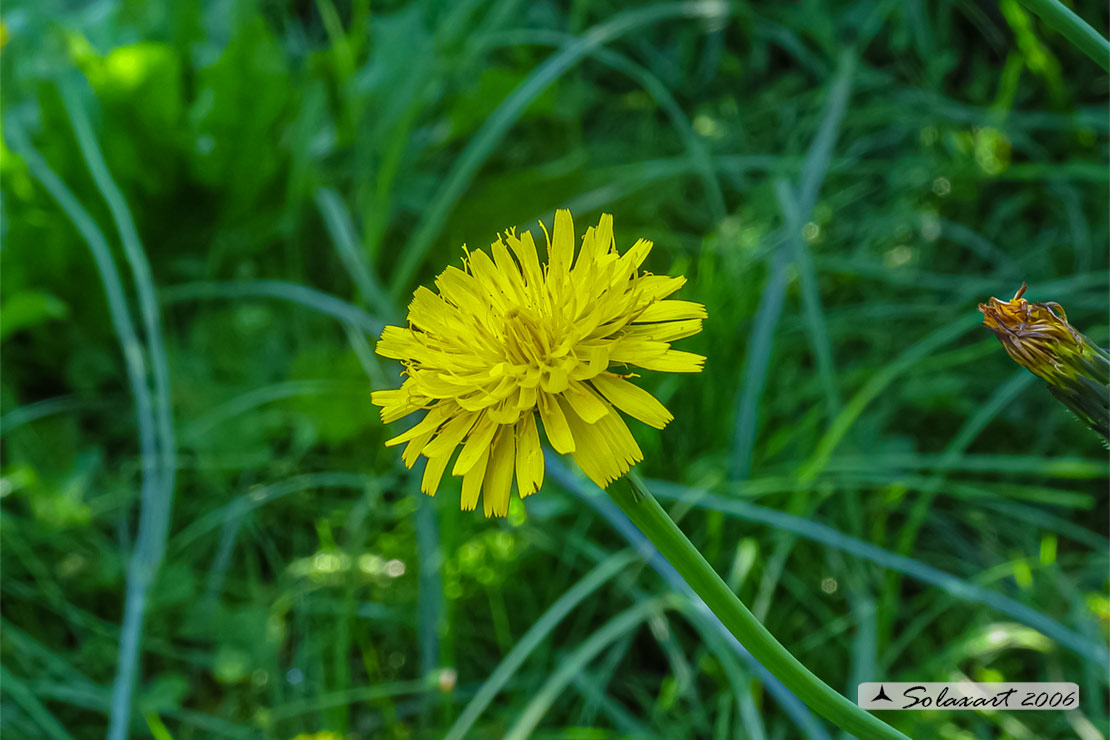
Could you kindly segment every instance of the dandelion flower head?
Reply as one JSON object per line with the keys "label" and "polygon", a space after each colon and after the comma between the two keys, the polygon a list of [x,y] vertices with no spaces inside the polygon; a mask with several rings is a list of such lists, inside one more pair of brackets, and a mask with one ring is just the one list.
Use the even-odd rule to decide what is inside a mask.
{"label": "dandelion flower head", "polygon": [[531,233],[510,230],[491,244],[490,255],[480,250],[466,251],[462,269],[448,267],[435,281],[437,292],[420,286],[409,305],[408,328],[386,326],[376,353],[402,362],[405,379],[399,389],[375,391],[371,396],[386,424],[421,410],[426,413],[415,426],[386,442],[387,446],[406,444],[402,460],[411,468],[422,454],[427,459],[421,490],[433,496],[453,457],[452,475],[462,477],[461,509],[474,510],[481,494],[485,515],[506,516],[514,477],[521,498],[536,492],[543,482],[544,464],[539,435],[540,424],[555,451],[571,455],[588,477],[604,488],[644,457],[619,411],[659,429],[674,417],[654,396],[631,382],[633,367],[665,372],[700,372],[705,357],[671,348],[671,342],[698,333],[707,312],[702,304],[668,298],[686,282],[684,277],[659,276],[639,271],[653,244],[641,238],[621,255],[615,247],[612,216],[603,214],[598,225],[587,229],[576,255],[574,228],[570,211],[559,210],[547,240],[547,265],[541,265]]}
{"label": "dandelion flower head", "polygon": [[979,304],[978,309],[984,316],[984,324],[993,331],[1013,360],[1052,385],[1061,385],[1085,373],[1097,348],[1069,324],[1063,307],[1057,302],[1033,303],[1023,297],[1027,287],[1024,282],[1012,299],[1007,302],[991,296],[987,304]]}
{"label": "dandelion flower head", "polygon": [[1062,306],[1055,302],[1032,303],[1023,297],[1027,286],[1023,283],[1012,299],[1006,302],[992,296],[987,304],[979,304],[978,308],[984,315],[984,324],[993,331],[1013,360],[1045,381],[1050,392],[1080,419],[1106,439],[1110,439],[1110,353],[1090,340],[1071,325]]}

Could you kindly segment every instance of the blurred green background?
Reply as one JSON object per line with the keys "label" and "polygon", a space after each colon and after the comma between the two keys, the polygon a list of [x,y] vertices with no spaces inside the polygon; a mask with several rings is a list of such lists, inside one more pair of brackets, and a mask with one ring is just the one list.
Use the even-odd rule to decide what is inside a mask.
{"label": "blurred green background", "polygon": [[[1028,283],[1030,300],[1058,300],[1092,340],[1107,343],[1107,74],[1013,0],[747,3],[489,2],[8,0],[2,8],[2,515],[0,730],[12,738],[140,737],[171,738],[499,738],[512,731],[542,738],[838,738],[769,680],[694,607],[656,599],[670,590],[606,500],[571,468],[551,464],[543,490],[500,521],[458,511],[458,479],[425,499],[369,403],[369,390],[398,383],[398,366],[371,353],[382,324],[400,321],[410,292],[509,225],[529,228],[570,206],[581,230],[611,211],[621,250],[641,236],[656,241],[646,269],[690,277],[679,297],[707,304],[706,330],[681,347],[710,356],[702,375],[642,378],[677,416],[663,432],[632,424],[646,458],[640,469],[695,543],[781,641],[829,684],[854,698],[858,680],[1077,681],[1083,694],[1078,712],[905,712],[885,717],[913,738],[1099,738],[1107,736],[1108,527],[1106,450],[979,326],[975,304]],[[1106,3],[1083,2],[1075,10],[1105,32]]]}

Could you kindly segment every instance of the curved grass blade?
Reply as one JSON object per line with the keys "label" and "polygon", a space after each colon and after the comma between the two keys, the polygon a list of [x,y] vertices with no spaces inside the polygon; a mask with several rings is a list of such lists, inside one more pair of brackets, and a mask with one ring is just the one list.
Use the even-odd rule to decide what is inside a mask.
{"label": "curved grass blade", "polygon": [[9,116],[5,126],[12,149],[21,156],[32,176],[42,184],[73,223],[90,249],[106,294],[112,323],[120,342],[128,378],[135,401],[142,465],[141,499],[143,503],[139,528],[141,541],[129,563],[119,664],[113,697],[109,735],[115,740],[126,737],[131,717],[132,688],[137,674],[142,621],[148,591],[157,569],[157,561],[148,562],[145,557],[152,553],[160,555],[161,548],[155,536],[168,522],[157,521],[156,517],[168,517],[168,501],[161,501],[158,443],[153,405],[146,377],[145,351],[137,336],[127,306],[122,284],[107,242],[93,220],[62,181],[53,172],[31,144],[19,122]]}
{"label": "curved grass blade", "polygon": [[884,567],[938,587],[958,598],[991,607],[1036,630],[1078,654],[1083,659],[1110,668],[1110,654],[1104,646],[1068,629],[1052,618],[1002,594],[987,589],[920,562],[846,535],[828,526],[806,519],[746,502],[727,499],[702,490],[659,481],[649,481],[657,498],[681,500],[690,505],[708,509],[750,521],[758,522],[866,559]]}
{"label": "curved grass blade", "polygon": [[799,276],[803,301],[803,313],[806,330],[809,335],[829,415],[834,415],[840,410],[841,402],[837,381],[830,336],[823,312],[815,267],[808,249],[802,238],[801,215],[791,189],[785,180],[779,179],[775,183],[775,189],[783,219],[787,242],[792,252]]}
{"label": "curved grass blade", "polygon": [[451,212],[480,168],[512,125],[531,102],[564,73],[575,65],[593,49],[632,31],[651,24],[683,18],[721,18],[728,14],[728,5],[714,0],[694,0],[690,2],[663,3],[626,11],[594,27],[574,42],[550,57],[530,74],[497,108],[462,152],[434,198],[419,228],[405,248],[391,281],[393,301],[409,292],[411,282]]}
{"label": "curved grass blade", "polygon": [[139,649],[146,607],[146,596],[162,563],[171,516],[176,468],[176,444],[174,436],[168,364],[162,336],[160,315],[152,273],[132,217],[122,194],[112,178],[75,89],[69,78],[63,78],[59,85],[62,100],[86,165],[114,220],[135,283],[153,374],[159,469],[158,486],[143,498],[135,548],[129,569],[119,664],[108,733],[110,740],[123,740],[128,736],[131,711],[130,695],[138,677]]}
{"label": "curved grass blade", "polygon": [[673,594],[641,602],[623,611],[597,630],[568,656],[560,662],[559,668],[553,673],[520,714],[516,722],[505,735],[505,740],[524,740],[528,738],[560,693],[581,670],[603,649],[651,617],[669,608],[679,608],[683,602]]}
{"label": "curved grass blade", "polygon": [[86,397],[82,395],[75,394],[45,399],[20,406],[4,414],[0,419],[0,435],[8,435],[25,425],[58,414],[64,414],[107,407],[111,402],[101,398]]}
{"label": "curved grass blade", "polygon": [[[648,69],[636,63],[628,57],[603,47],[598,47],[589,51],[588,55],[597,61],[622,73],[643,87],[670,119],[674,128],[686,147],[691,163],[702,180],[711,216],[714,222],[719,222],[727,216],[724,195],[711,158],[703,143],[694,130],[689,118],[681,106],[661,80]],[[547,44],[555,46],[564,46],[574,42],[575,37],[560,32],[531,29],[527,31],[506,34],[498,40],[497,46],[516,46],[528,44]]]}
{"label": "curved grass blade", "polygon": [[1019,0],[1024,6],[1044,20],[1046,24],[1067,38],[1070,42],[1102,67],[1105,71],[1110,71],[1110,42],[1069,8],[1058,0]]}
{"label": "curved grass blade", "polygon": [[147,341],[154,386],[155,413],[160,444],[161,486],[162,493],[157,502],[158,513],[151,520],[159,523],[160,532],[156,530],[151,533],[151,550],[147,554],[160,559],[169,522],[169,509],[172,503],[176,465],[176,454],[168,363],[162,333],[157,294],[152,272],[132,216],[122,193],[114,181],[98,145],[84,108],[70,78],[63,78],[59,84],[60,93],[83,158],[96,186],[107,205],[119,234],[125,257],[131,270],[137,293],[139,308]]}
{"label": "curved grass blade", "polygon": [[786,246],[778,246],[771,260],[771,274],[764,288],[754,321],[754,329],[749,336],[732,453],[730,460],[730,480],[746,480],[750,475],[758,425],[760,403],[765,385],[773,347],[775,330],[785,299],[789,258]]}
{"label": "curved grass blade", "polygon": [[315,198],[326,228],[341,259],[364,300],[368,302],[380,316],[394,323],[393,318],[397,311],[377,279],[360,246],[350,215],[338,194],[330,188],[321,187],[316,190]]}
{"label": "curved grass blade", "polygon": [[[954,438],[950,441],[941,457],[940,464],[944,467],[948,467],[957,462],[967,448],[989,422],[1019,394],[1031,382],[1032,376],[1023,371],[1012,376],[1009,381],[1000,386],[986,403],[979,405],[976,413],[963,424]],[[944,481],[943,475],[932,478],[934,484],[921,490],[899,534],[898,551],[903,554],[909,554],[920,529],[924,523],[931,505]]]}
{"label": "curved grass blade", "polygon": [[329,708],[346,706],[357,703],[368,703],[384,698],[408,695],[419,695],[435,690],[435,686],[427,681],[417,680],[361,687],[323,694],[297,701],[285,703],[271,710],[271,716],[274,721],[281,721]]}
{"label": "curved grass blade", "polygon": [[305,379],[288,381],[257,387],[213,408],[205,414],[191,422],[185,429],[182,435],[184,444],[194,444],[227,421],[261,406],[278,401],[298,397],[337,394],[365,395],[365,388],[354,384],[347,384],[325,379]]}
{"label": "curved grass blade", "polygon": [[820,127],[807,152],[801,174],[796,202],[788,185],[779,185],[787,243],[778,246],[772,259],[771,274],[762,294],[745,362],[744,379],[740,391],[730,470],[732,479],[743,480],[750,475],[759,419],[759,408],[773,349],[774,336],[785,298],[788,263],[792,249],[802,272],[809,273],[812,279],[803,278],[810,294],[806,299],[807,319],[818,360],[823,364],[823,380],[830,409],[839,407],[839,399],[832,368],[832,352],[827,340],[827,330],[821,317],[819,298],[816,294],[816,278],[811,259],[803,246],[800,250],[789,242],[798,236],[801,221],[811,213],[816,203],[820,188],[831,165],[833,149],[850,96],[856,57],[851,49],[841,54],[838,70],[822,113]]}
{"label": "curved grass blade", "polygon": [[443,740],[464,740],[480,715],[504,687],[532,652],[576,606],[638,558],[634,552],[626,550],[613,554],[604,560],[554,602],[533,624],[487,678],[445,735]]}
{"label": "curved grass blade", "polygon": [[590,506],[615,530],[640,553],[671,589],[686,596],[692,607],[691,617],[702,633],[713,632],[725,642],[767,690],[803,735],[811,740],[829,740],[829,736],[821,723],[805,704],[801,701],[750,654],[736,639],[682,578],[674,568],[607,496],[599,495],[579,479],[574,477],[557,456],[545,449],[545,464],[553,479],[580,500]]}
{"label": "curved grass blade", "polygon": [[902,374],[920,360],[978,325],[978,317],[962,316],[943,325],[903,351],[899,356],[876,372],[850,400],[837,416],[819,442],[811,457],[799,467],[797,477],[801,483],[810,483],[823,471],[835,449],[869,403]]}
{"label": "curved grass blade", "polygon": [[2,666],[0,666],[0,683],[2,683],[4,692],[40,727],[46,737],[52,740],[75,740],[73,736],[67,731],[39,700],[31,689],[21,680],[15,677]]}
{"label": "curved grass blade", "polygon": [[365,474],[328,472],[305,474],[255,488],[224,506],[206,513],[179,532],[172,540],[172,545],[177,552],[183,550],[205,534],[221,527],[225,521],[242,515],[256,508],[288,495],[313,488],[363,488],[375,478]]}
{"label": "curved grass blade", "polygon": [[204,281],[180,284],[167,287],[163,292],[163,300],[169,303],[191,300],[213,298],[267,297],[297,303],[351,324],[369,333],[380,334],[385,325],[384,321],[367,313],[356,306],[327,293],[295,283],[277,280],[248,280],[244,281]]}

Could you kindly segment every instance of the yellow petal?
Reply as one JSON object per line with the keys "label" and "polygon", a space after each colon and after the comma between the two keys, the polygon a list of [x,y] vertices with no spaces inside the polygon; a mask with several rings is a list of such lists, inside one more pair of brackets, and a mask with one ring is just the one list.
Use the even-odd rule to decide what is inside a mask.
{"label": "yellow petal", "polygon": [[515,458],[515,431],[513,426],[502,426],[492,450],[483,486],[483,496],[484,512],[487,517],[492,515],[507,516]]}
{"label": "yellow petal", "polygon": [[[479,380],[485,381],[484,387],[478,387],[474,393],[464,396],[456,396],[455,400],[462,408],[475,411],[489,408],[512,395],[516,383],[511,378],[503,376],[498,379],[490,378],[488,369],[484,372],[485,377]],[[479,379],[471,379],[471,388],[477,383]]]}
{"label": "yellow petal", "polygon": [[630,360],[630,362],[646,369],[667,372],[700,372],[703,368],[706,358],[702,355],[676,350],[669,350],[661,355],[640,360]]}
{"label": "yellow petal", "polygon": [[625,336],[648,339],[653,341],[672,342],[699,333],[702,328],[702,319],[688,319],[671,321],[641,324],[636,324],[625,329]]}
{"label": "yellow petal", "polygon": [[561,393],[568,388],[568,375],[566,371],[559,367],[551,367],[541,375],[540,387],[548,393],[553,394]]}
{"label": "yellow petal", "polygon": [[614,235],[612,214],[602,214],[599,223],[594,232],[595,255],[599,257],[608,253],[613,250]]}
{"label": "yellow petal", "polygon": [[436,278],[436,285],[442,297],[469,315],[479,315],[486,310],[485,302],[482,298],[475,278],[456,267],[450,266]]}
{"label": "yellow petal", "polygon": [[519,238],[511,235],[508,239],[509,245],[516,256],[521,265],[525,282],[529,288],[534,290],[542,284],[542,272],[539,264],[537,252],[532,235],[529,231],[524,231]]}
{"label": "yellow petal", "polygon": [[443,474],[450,460],[450,455],[444,455],[439,457],[429,458],[426,465],[422,478],[421,487],[421,491],[430,496],[434,496],[437,490]]}
{"label": "yellow petal", "polygon": [[573,454],[575,461],[587,476],[600,487],[605,488],[615,479],[628,470],[627,466],[623,470],[616,456],[610,449],[608,437],[603,431],[600,423],[591,425],[580,419],[568,405],[565,410],[568,423],[578,444]]}
{"label": "yellow petal", "polygon": [[410,440],[403,453],[402,458],[406,468],[412,468],[421,453],[429,443],[435,430],[431,430]]}
{"label": "yellow petal", "polygon": [[388,389],[371,392],[371,403],[381,407],[381,418],[384,424],[392,423],[422,408],[413,398],[409,388],[403,386],[399,389]]}
{"label": "yellow petal", "polygon": [[613,413],[601,418],[594,426],[604,434],[610,450],[613,454],[620,468],[619,476],[625,474],[631,466],[643,460],[643,454],[623,419],[618,413]]}
{"label": "yellow petal", "polygon": [[501,425],[510,425],[515,423],[520,416],[520,410],[515,407],[508,398],[497,405],[490,408],[489,413],[491,419]]}
{"label": "yellow petal", "polygon": [[544,475],[544,461],[534,414],[530,412],[517,423],[516,471],[518,490],[519,494],[522,498],[536,492],[542,483]]}
{"label": "yellow petal", "polygon": [[663,356],[668,350],[670,346],[666,343],[626,336],[613,343],[610,355],[610,363],[628,363],[644,367],[648,367],[645,362]]}
{"label": "yellow petal", "polygon": [[470,429],[481,414],[460,411],[441,428],[436,438],[424,449],[424,453],[428,458],[449,457]]}
{"label": "yellow petal", "polygon": [[653,427],[661,429],[673,419],[672,415],[652,394],[612,373],[604,373],[592,379],[592,384],[606,399],[623,412]]}
{"label": "yellow petal", "polygon": [[465,475],[482,459],[488,455],[489,446],[497,429],[498,425],[484,415],[471,431],[451,473],[456,476]]}
{"label": "yellow petal", "polygon": [[491,244],[491,250],[498,272],[502,275],[512,291],[511,296],[519,302],[524,300],[525,289],[522,277],[503,240],[499,240]]}
{"label": "yellow petal", "polygon": [[409,394],[407,390],[399,389],[384,389],[371,392],[371,403],[382,407],[402,404],[406,402]]}
{"label": "yellow petal", "polygon": [[573,221],[569,210],[561,209],[556,212],[549,253],[548,266],[549,282],[554,275],[558,279],[569,273],[574,251],[574,230]]}
{"label": "yellow petal", "polygon": [[444,413],[441,407],[437,406],[430,410],[426,416],[418,423],[409,429],[393,438],[386,441],[384,445],[388,447],[398,445],[421,436],[429,432],[434,432],[442,422],[444,417]]}
{"label": "yellow petal", "polygon": [[605,370],[610,365],[610,346],[606,344],[601,344],[582,348],[577,351],[580,361],[570,376],[576,380],[584,380],[592,378]]}
{"label": "yellow petal", "polygon": [[576,446],[575,440],[563,411],[557,401],[555,396],[542,392],[539,395],[539,405],[540,415],[548,438],[555,450],[563,454],[573,452]]}
{"label": "yellow petal", "polygon": [[661,300],[650,304],[634,321],[639,323],[683,319],[703,319],[707,317],[707,312],[703,304],[682,300]]}
{"label": "yellow petal", "polygon": [[537,400],[537,389],[534,387],[527,387],[521,386],[517,401],[517,408],[522,411],[531,411],[535,407]]}
{"label": "yellow petal", "polygon": [[572,273],[578,279],[588,279],[587,275],[591,272],[596,270],[600,259],[610,251],[613,241],[613,220],[611,214],[602,214],[598,226],[587,229]]}
{"label": "yellow petal", "polygon": [[620,257],[612,279],[614,285],[629,280],[648,255],[653,247],[653,242],[643,239],[638,239],[636,243]]}
{"label": "yellow petal", "polygon": [[648,300],[660,300],[672,294],[678,290],[687,282],[685,276],[643,275],[636,280],[644,298]]}
{"label": "yellow petal", "polygon": [[392,359],[407,359],[419,345],[415,340],[412,331],[406,328],[394,326],[385,326],[375,349],[376,354]]}
{"label": "yellow petal", "polygon": [[507,280],[497,269],[490,257],[480,250],[476,250],[470,253],[469,265],[471,273],[477,280],[486,296],[494,305],[503,310],[508,308],[506,298],[511,289]]}
{"label": "yellow petal", "polygon": [[486,472],[490,449],[488,444],[482,448],[478,459],[463,477],[461,500],[461,509],[465,511],[472,511],[476,508],[479,495]]}
{"label": "yellow petal", "polygon": [[565,393],[564,397],[580,418],[588,424],[592,424],[609,412],[610,407],[585,384],[579,381],[571,381]]}
{"label": "yellow petal", "polygon": [[395,406],[383,407],[381,411],[381,419],[383,423],[390,424],[397,421],[422,408],[422,407],[410,404]]}
{"label": "yellow petal", "polygon": [[448,330],[456,316],[456,310],[444,301],[442,297],[433,292],[424,286],[419,286],[416,290],[408,308],[408,320],[411,327],[434,332]]}

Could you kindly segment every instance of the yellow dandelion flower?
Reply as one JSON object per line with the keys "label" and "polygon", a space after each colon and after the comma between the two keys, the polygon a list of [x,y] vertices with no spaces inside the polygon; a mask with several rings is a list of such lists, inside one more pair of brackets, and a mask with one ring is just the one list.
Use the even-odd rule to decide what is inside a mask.
{"label": "yellow dandelion flower", "polygon": [[521,498],[539,490],[545,473],[538,426],[556,451],[570,454],[589,477],[603,489],[644,457],[618,410],[659,429],[674,417],[656,398],[633,383],[629,366],[668,372],[700,372],[705,357],[671,348],[671,342],[698,333],[707,314],[702,304],[667,298],[685,284],[685,277],[658,276],[638,271],[653,244],[641,238],[622,255],[615,248],[612,215],[604,214],[597,226],[587,229],[575,260],[575,232],[570,211],[558,210],[547,243],[547,265],[541,265],[531,233],[508,231],[490,246],[491,256],[480,250],[466,252],[462,269],[448,267],[435,281],[438,292],[418,287],[409,306],[408,328],[386,326],[376,347],[377,354],[403,362],[405,379],[400,389],[376,391],[371,397],[386,424],[420,410],[427,412],[419,423],[385,443],[389,446],[407,443],[402,460],[411,468],[422,454],[427,459],[421,490],[434,495],[456,449],[462,447],[450,472],[462,478],[462,510],[475,510],[481,492],[486,516],[507,514],[514,471]]}

